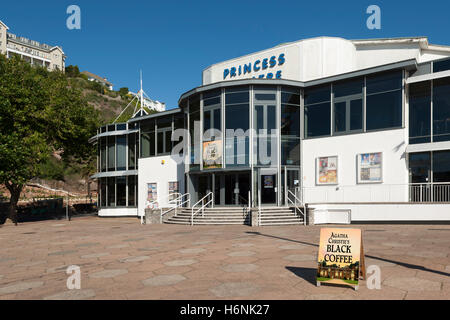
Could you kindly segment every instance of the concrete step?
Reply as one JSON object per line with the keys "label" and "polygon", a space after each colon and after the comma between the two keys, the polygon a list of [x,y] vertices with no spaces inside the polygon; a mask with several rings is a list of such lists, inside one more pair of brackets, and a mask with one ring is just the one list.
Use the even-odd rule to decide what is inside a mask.
{"label": "concrete step", "polygon": [[303,225],[303,222],[272,222],[270,223],[261,223],[261,226],[270,226],[287,225]]}

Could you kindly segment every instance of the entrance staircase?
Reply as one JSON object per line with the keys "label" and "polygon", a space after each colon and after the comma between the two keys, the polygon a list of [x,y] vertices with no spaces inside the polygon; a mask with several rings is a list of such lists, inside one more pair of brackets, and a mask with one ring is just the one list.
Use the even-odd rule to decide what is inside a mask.
{"label": "entrance staircase", "polygon": [[[201,212],[196,213],[193,220],[194,225],[251,225],[250,214],[247,208],[243,207],[229,208],[216,208],[205,208],[202,216]],[[304,221],[302,216],[295,213],[295,210],[287,207],[263,207],[258,221],[260,226],[296,225],[303,225]],[[184,208],[177,214],[169,218],[164,220],[164,223],[173,224],[191,225],[191,208]]]}
{"label": "entrance staircase", "polygon": [[296,214],[294,209],[287,207],[262,207],[260,212],[259,223],[260,226],[265,226],[288,225],[303,225],[304,221],[303,216]]}
{"label": "entrance staircase", "polygon": [[[194,225],[250,225],[250,216],[246,208],[240,207],[234,208],[205,208],[202,216],[201,212],[196,213],[193,220]],[[191,225],[191,214],[192,212],[190,208],[186,208],[181,210],[181,212],[163,222],[173,224],[180,224]]]}

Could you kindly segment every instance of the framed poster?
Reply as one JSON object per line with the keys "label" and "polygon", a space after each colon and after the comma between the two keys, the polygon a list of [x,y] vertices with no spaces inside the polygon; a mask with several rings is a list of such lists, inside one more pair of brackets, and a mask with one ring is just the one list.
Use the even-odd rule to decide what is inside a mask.
{"label": "framed poster", "polygon": [[337,168],[338,156],[330,156],[328,157],[321,157],[317,158],[316,167],[316,185],[334,185],[338,184]]}
{"label": "framed poster", "polygon": [[173,200],[177,198],[178,198],[178,194],[179,190],[178,183],[177,181],[173,182],[169,182],[169,200]]}
{"label": "framed poster", "polygon": [[213,141],[203,142],[203,168],[205,169],[216,168],[221,168],[222,166],[222,141],[220,140],[217,140]]}
{"label": "framed poster", "polygon": [[147,186],[148,186],[146,203],[145,207],[148,209],[157,207],[158,205],[156,201],[157,201],[157,183],[148,183]]}
{"label": "framed poster", "polygon": [[358,183],[380,183],[383,181],[382,176],[382,152],[376,153],[369,153],[359,154],[357,159],[358,167]]}
{"label": "framed poster", "polygon": [[263,178],[264,189],[273,189],[274,187],[274,176],[272,175],[264,175]]}

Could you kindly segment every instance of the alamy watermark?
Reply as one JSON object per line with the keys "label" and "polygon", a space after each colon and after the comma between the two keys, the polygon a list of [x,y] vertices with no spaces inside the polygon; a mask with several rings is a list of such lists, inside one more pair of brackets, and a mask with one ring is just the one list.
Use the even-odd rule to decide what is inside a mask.
{"label": "alamy watermark", "polygon": [[81,28],[81,10],[79,6],[77,5],[70,5],[69,7],[68,5],[66,12],[69,16],[66,21],[66,25],[69,30],[75,30],[73,29],[80,30]]}
{"label": "alamy watermark", "polygon": [[81,289],[81,270],[79,266],[75,265],[72,265],[67,268],[66,272],[69,276],[66,282],[66,285],[69,290],[80,289]]}
{"label": "alamy watermark", "polygon": [[367,8],[366,13],[370,15],[367,20],[366,24],[368,29],[370,30],[374,30],[375,29],[380,30],[381,28],[381,10],[379,6],[375,5],[371,5]]}

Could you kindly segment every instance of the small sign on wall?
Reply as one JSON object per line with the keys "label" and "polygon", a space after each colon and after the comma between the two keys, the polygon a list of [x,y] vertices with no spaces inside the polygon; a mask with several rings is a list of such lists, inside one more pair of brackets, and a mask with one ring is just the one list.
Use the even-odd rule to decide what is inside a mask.
{"label": "small sign on wall", "polygon": [[357,159],[358,167],[358,183],[380,183],[383,181],[382,176],[382,152],[376,153],[369,153],[359,154]]}
{"label": "small sign on wall", "polygon": [[320,232],[320,240],[318,256],[317,287],[322,283],[344,284],[353,286],[357,291],[360,277],[365,278],[365,267],[363,247],[362,236],[362,231],[358,229],[326,228],[322,228]]}

